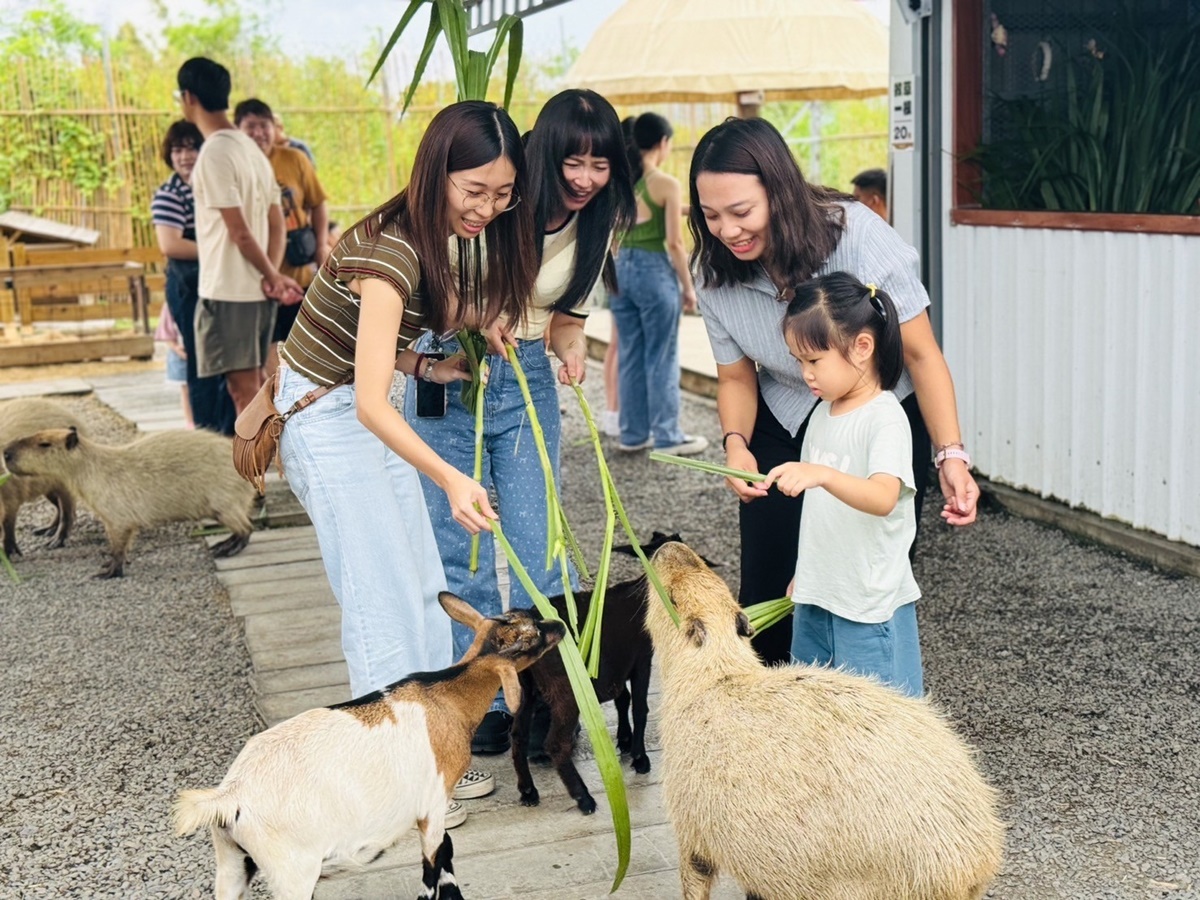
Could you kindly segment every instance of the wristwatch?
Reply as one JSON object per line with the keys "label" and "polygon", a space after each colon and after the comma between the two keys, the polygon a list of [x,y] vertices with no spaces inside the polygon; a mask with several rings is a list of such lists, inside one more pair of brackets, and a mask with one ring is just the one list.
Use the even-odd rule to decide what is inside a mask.
{"label": "wristwatch", "polygon": [[958,459],[964,462],[968,468],[971,466],[971,458],[961,444],[950,444],[939,449],[934,458],[935,468],[940,469],[943,463],[946,459]]}

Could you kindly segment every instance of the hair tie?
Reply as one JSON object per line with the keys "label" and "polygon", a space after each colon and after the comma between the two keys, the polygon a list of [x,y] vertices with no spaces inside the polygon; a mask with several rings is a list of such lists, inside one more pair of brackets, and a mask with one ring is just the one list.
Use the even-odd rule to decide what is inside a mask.
{"label": "hair tie", "polygon": [[873,283],[868,283],[866,286],[869,290],[870,299],[874,300],[876,296],[877,286]]}
{"label": "hair tie", "polygon": [[887,321],[887,313],[881,297],[877,296],[877,287],[872,283],[865,285],[869,290],[869,301],[872,307],[875,311],[883,320]]}

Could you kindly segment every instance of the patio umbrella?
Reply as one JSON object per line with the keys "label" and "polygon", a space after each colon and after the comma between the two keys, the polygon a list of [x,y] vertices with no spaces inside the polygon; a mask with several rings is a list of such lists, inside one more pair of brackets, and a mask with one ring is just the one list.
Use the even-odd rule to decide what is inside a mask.
{"label": "patio umbrella", "polygon": [[740,94],[762,91],[762,101],[855,99],[887,93],[889,46],[887,27],[854,0],[629,0],[596,31],[566,77],[569,85],[594,89],[616,104],[633,105],[669,102],[738,102]]}

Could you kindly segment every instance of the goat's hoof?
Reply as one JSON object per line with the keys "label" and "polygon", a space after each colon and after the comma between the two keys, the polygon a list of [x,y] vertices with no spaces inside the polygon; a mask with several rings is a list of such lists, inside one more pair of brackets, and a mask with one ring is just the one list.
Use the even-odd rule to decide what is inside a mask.
{"label": "goat's hoof", "polygon": [[618,733],[617,742],[617,749],[623,753],[629,752],[632,748],[632,740],[631,736],[623,736]]}
{"label": "goat's hoof", "polygon": [[632,761],[633,770],[640,774],[645,774],[651,772],[651,764],[647,755],[641,755],[643,756],[634,757]]}
{"label": "goat's hoof", "polygon": [[56,536],[44,544],[45,549],[58,549],[65,546],[66,536]]}
{"label": "goat's hoof", "polygon": [[5,555],[11,559],[23,555],[15,541],[11,542],[6,541],[3,548]]}
{"label": "goat's hoof", "polygon": [[233,556],[241,552],[248,544],[250,540],[250,534],[240,535],[235,534],[213,546],[212,551],[212,555],[217,558],[224,558]]}
{"label": "goat's hoof", "polygon": [[536,788],[532,788],[527,792],[521,792],[520,799],[521,806],[532,807],[540,805],[540,795]]}
{"label": "goat's hoof", "polygon": [[51,523],[53,524],[33,528],[32,533],[34,536],[43,537],[53,534],[57,529],[57,523]]}
{"label": "goat's hoof", "polygon": [[583,815],[590,815],[594,814],[597,808],[597,804],[590,794],[585,794],[581,797],[577,798],[576,802],[579,809]]}
{"label": "goat's hoof", "polygon": [[123,563],[119,563],[114,560],[109,560],[99,571],[95,573],[93,577],[97,579],[106,579],[123,577]]}

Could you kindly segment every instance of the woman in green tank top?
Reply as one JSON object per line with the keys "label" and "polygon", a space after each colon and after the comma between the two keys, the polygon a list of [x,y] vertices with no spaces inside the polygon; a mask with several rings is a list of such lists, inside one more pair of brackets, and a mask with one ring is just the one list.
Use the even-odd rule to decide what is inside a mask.
{"label": "woman in green tank top", "polygon": [[637,204],[637,224],[622,236],[616,262],[618,289],[610,304],[617,332],[620,411],[620,450],[632,452],[649,448],[687,456],[702,452],[708,444],[706,438],[684,434],[679,423],[680,400],[678,335],[681,312],[696,309],[696,294],[688,266],[682,226],[682,191],[678,181],[658,168],[669,154],[672,129],[665,117],[646,112],[635,120],[629,154]]}

